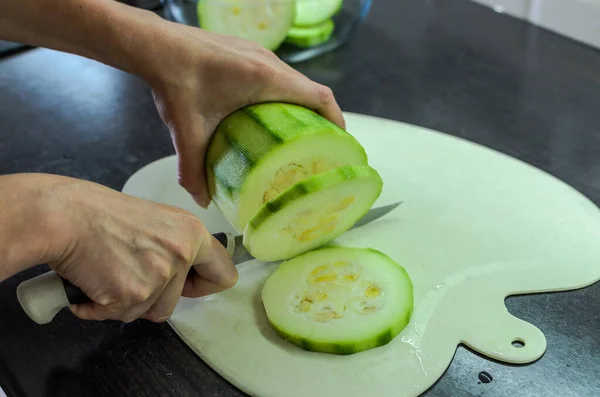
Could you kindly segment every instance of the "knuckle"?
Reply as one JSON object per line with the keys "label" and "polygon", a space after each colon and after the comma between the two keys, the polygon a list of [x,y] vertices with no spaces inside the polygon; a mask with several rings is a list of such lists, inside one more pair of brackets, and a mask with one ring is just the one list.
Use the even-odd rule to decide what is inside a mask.
{"label": "knuckle", "polygon": [[152,296],[153,290],[150,286],[140,286],[137,288],[132,288],[128,293],[128,300],[131,304],[136,305],[143,303],[149,299]]}
{"label": "knuckle", "polygon": [[187,172],[179,172],[177,178],[178,184],[183,188],[190,193],[195,193],[196,183],[194,176]]}
{"label": "knuckle", "polygon": [[187,239],[180,239],[174,243],[173,252],[175,254],[177,262],[186,266],[192,263],[196,255],[197,249],[197,242],[200,238],[201,242],[208,234],[208,232],[203,223],[203,222],[192,214],[182,214],[181,224],[185,225],[185,229],[187,233]]}
{"label": "knuckle", "polygon": [[258,61],[252,64],[251,69],[252,67],[252,73],[253,77],[259,80],[268,80],[272,78],[276,73],[276,71],[274,67],[266,63]]}
{"label": "knuckle", "polygon": [[172,276],[172,267],[170,263],[164,259],[163,255],[155,250],[147,250],[144,254],[144,263],[146,268],[151,275],[152,276],[152,280],[163,284],[167,282]]}
{"label": "knuckle", "polygon": [[321,103],[327,105],[333,102],[334,100],[334,95],[332,89],[326,86],[319,84],[317,87],[318,96]]}
{"label": "knuckle", "polygon": [[195,255],[192,246],[191,239],[187,239],[191,241],[174,241],[169,243],[169,249],[171,257],[173,262],[171,267],[164,266],[163,272],[165,272],[169,281],[171,277],[175,267],[179,268],[183,266],[189,266],[194,259]]}
{"label": "knuckle", "polygon": [[201,235],[207,232],[206,228],[201,220],[192,214],[186,213],[187,214],[182,214],[183,222],[188,227],[190,232],[194,235]]}

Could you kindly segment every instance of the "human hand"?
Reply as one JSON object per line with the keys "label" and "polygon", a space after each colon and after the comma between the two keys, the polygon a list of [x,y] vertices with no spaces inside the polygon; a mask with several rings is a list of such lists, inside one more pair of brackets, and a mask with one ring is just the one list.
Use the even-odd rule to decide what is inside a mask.
{"label": "human hand", "polygon": [[[61,217],[53,222],[64,239],[57,245],[64,248],[49,262],[51,268],[78,287],[94,302],[71,306],[71,311],[81,319],[97,320],[112,319],[127,322],[142,318],[157,322],[165,321],[171,314],[180,296],[197,297],[219,292],[233,286],[237,281],[237,272],[226,250],[204,227],[200,220],[187,211],[126,195],[94,183],[62,177],[62,181],[53,188],[47,211]],[[193,264],[196,271],[187,274]]]}
{"label": "human hand", "polygon": [[215,34],[192,27],[165,21],[166,28],[156,39],[155,47],[165,51],[148,63],[147,80],[152,87],[155,102],[160,115],[170,131],[178,157],[178,183],[185,188],[201,206],[205,207],[211,202],[207,192],[204,160],[209,140],[220,121],[230,113],[246,105],[263,102],[276,101],[295,103],[314,110],[344,129],[345,125],[341,111],[330,89],[309,79],[280,60],[275,54],[252,42],[234,37]]}

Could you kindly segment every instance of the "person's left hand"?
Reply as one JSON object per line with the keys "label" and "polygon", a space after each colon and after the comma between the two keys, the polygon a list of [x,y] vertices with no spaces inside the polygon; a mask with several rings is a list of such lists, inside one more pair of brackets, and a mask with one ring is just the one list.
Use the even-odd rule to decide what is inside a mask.
{"label": "person's left hand", "polygon": [[219,122],[230,113],[246,105],[270,101],[277,101],[294,103],[314,110],[344,129],[345,125],[341,111],[330,88],[309,79],[279,59],[275,54],[252,42],[235,37],[219,35],[184,25],[165,21],[164,34],[156,36],[157,44],[164,52],[148,65],[151,71],[146,79],[152,88],[156,105],[160,115],[170,131],[178,157],[178,172],[179,184],[185,188],[201,206],[206,207],[210,203],[205,174],[205,153],[211,137]]}

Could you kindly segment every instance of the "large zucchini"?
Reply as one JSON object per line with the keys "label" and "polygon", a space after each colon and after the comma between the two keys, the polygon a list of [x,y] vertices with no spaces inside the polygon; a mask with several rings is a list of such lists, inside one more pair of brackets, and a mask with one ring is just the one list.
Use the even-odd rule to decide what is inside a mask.
{"label": "large zucchini", "polygon": [[244,231],[248,222],[262,206],[296,184],[316,174],[347,165],[368,165],[366,151],[354,137],[327,119],[308,109],[297,105],[282,103],[263,103],[245,107],[232,113],[219,124],[210,144],[206,158],[206,165],[209,193],[213,201],[229,222],[240,232]]}

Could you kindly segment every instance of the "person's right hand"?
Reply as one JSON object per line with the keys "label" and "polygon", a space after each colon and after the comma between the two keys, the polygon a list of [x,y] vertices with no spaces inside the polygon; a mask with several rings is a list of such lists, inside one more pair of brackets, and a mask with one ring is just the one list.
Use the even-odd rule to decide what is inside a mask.
{"label": "person's right hand", "polygon": [[[127,322],[142,318],[157,322],[165,321],[171,315],[180,296],[197,297],[221,291],[233,286],[237,281],[237,272],[226,250],[205,228],[199,219],[187,211],[126,195],[95,183],[68,178],[59,177],[61,182],[56,184],[47,198],[46,210],[60,235],[54,247],[47,247],[57,253],[49,263],[51,268],[85,292],[95,302],[71,306],[72,313],[83,319],[97,320],[112,319]],[[191,265],[196,271],[194,277],[187,277]]]}

